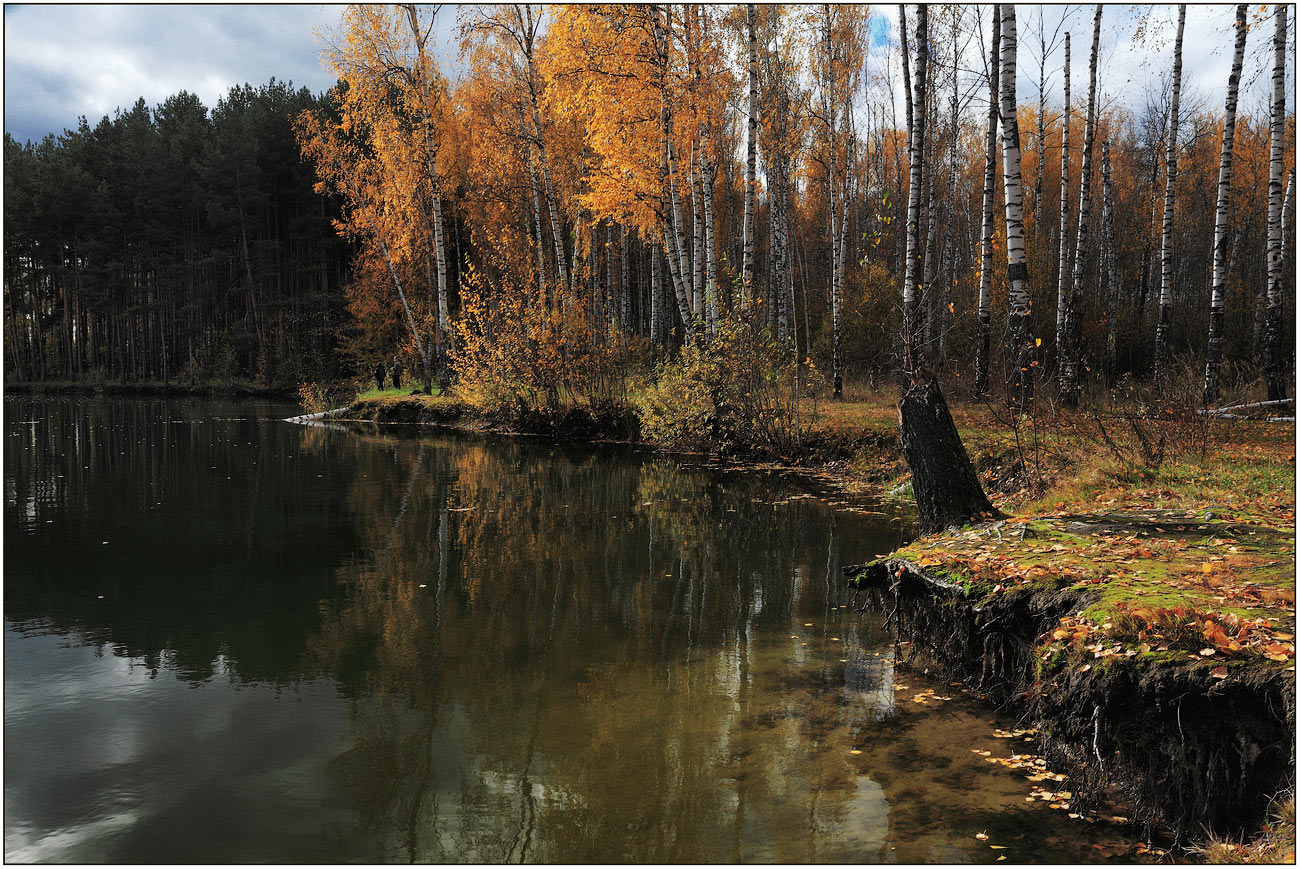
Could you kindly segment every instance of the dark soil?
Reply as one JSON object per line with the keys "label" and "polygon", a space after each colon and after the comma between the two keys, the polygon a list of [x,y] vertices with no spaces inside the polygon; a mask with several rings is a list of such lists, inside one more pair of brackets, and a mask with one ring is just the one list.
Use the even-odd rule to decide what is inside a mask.
{"label": "dark soil", "polygon": [[1272,797],[1294,785],[1295,687],[1293,670],[1267,663],[1232,668],[1228,678],[1212,678],[1209,665],[1151,657],[1108,661],[1085,672],[1064,668],[1045,674],[1039,669],[1034,647],[1062,616],[1080,612],[1094,601],[1089,593],[1073,589],[1013,591],[982,601],[967,597],[960,582],[924,570],[907,560],[890,559],[845,569],[851,586],[870,596],[870,604],[890,613],[901,638],[911,642],[909,662],[920,659],[972,684],[995,701],[1019,712],[1039,733],[1042,751],[1052,767],[1070,774],[1074,811],[1087,811],[1109,795],[1131,806],[1134,818],[1148,828],[1170,830],[1179,841],[1211,835],[1235,837],[1258,830],[1265,820]]}

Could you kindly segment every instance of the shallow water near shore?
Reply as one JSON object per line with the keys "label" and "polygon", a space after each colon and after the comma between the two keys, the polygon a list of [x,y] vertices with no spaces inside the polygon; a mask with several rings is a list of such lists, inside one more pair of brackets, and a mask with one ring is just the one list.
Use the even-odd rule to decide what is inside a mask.
{"label": "shallow water near shore", "polygon": [[875,507],[818,495],[794,478],[717,469],[632,448],[371,427],[350,430],[287,424],[295,406],[260,402],[22,397],[5,399],[5,859],[17,862],[505,862],[1084,862],[1131,858],[1123,826],[1074,820],[1035,797],[1023,771],[990,761],[1034,750],[1026,736],[1005,736],[1016,724],[956,685],[896,666],[892,641],[876,614],[858,612],[839,568],[890,551],[907,528]]}

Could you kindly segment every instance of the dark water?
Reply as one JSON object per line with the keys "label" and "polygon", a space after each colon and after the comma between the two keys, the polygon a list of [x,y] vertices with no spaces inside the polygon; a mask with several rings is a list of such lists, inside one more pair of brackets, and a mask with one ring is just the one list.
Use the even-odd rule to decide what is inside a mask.
{"label": "dark water", "polygon": [[430,861],[673,862],[726,861],[1075,862],[1118,851],[1116,829],[1073,821],[1030,796],[1023,774],[984,760],[1033,748],[992,734],[1011,724],[952,685],[894,669],[891,645],[876,618],[852,611],[838,568],[886,551],[899,540],[900,522],[811,496],[790,479],[719,472],[628,449],[376,429],[356,433],[284,423],[291,406],[155,400],[4,400],[5,858],[9,861]]}

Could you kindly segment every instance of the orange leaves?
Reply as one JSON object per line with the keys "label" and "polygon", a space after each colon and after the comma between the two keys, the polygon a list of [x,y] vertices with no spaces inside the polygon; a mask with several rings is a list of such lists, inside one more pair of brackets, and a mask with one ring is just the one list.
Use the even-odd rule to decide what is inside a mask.
{"label": "orange leaves", "polygon": [[[1045,660],[1068,649],[1077,654],[1091,652],[1093,659],[1117,656],[1129,657],[1148,652],[1184,650],[1199,658],[1234,657],[1253,654],[1281,662],[1295,659],[1295,643],[1281,641],[1266,620],[1244,618],[1233,613],[1202,612],[1186,607],[1165,608],[1131,607],[1118,603],[1111,621],[1100,625],[1080,617],[1063,617],[1059,626],[1042,638],[1046,642],[1040,656]],[[1219,676],[1217,667],[1212,674],[1216,679],[1226,677],[1227,669]]]}

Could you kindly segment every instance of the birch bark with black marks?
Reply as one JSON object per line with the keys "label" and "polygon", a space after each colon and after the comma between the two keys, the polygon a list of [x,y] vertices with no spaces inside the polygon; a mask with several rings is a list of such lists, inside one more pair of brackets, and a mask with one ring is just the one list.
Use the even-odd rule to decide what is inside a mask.
{"label": "birch bark with black marks", "polygon": [[1090,58],[1090,78],[1080,181],[1080,201],[1077,225],[1077,240],[1074,258],[1070,297],[1067,303],[1058,389],[1061,400],[1068,406],[1076,405],[1081,385],[1081,322],[1087,237],[1089,232],[1092,202],[1091,188],[1093,148],[1097,121],[1096,94],[1097,62],[1103,5],[1095,6],[1093,34]]}
{"label": "birch bark with black marks", "polygon": [[741,278],[741,294],[742,306],[747,305],[752,294],[756,195],[756,160],[758,129],[758,65],[755,27],[756,19],[756,6],[751,3],[746,6],[746,27],[748,43],[748,86],[745,184],[742,234],[743,240]]}
{"label": "birch bark with black marks", "polygon": [[1064,34],[1064,105],[1062,117],[1062,139],[1060,157],[1059,224],[1059,258],[1055,345],[1059,357],[1064,340],[1069,275],[1068,204],[1069,173],[1070,91],[1070,33]]}
{"label": "birch bark with black marks", "polygon": [[660,249],[656,246],[651,246],[649,250],[650,268],[649,329],[651,345],[656,345],[660,342],[662,313],[660,308],[661,284]]}
{"label": "birch bark with black marks", "polygon": [[1111,170],[1110,143],[1107,139],[1102,141],[1102,260],[1105,274],[1106,300],[1106,338],[1104,362],[1105,375],[1108,381],[1113,377],[1116,362],[1117,328],[1120,288],[1119,271],[1115,243],[1114,214],[1114,199]]}
{"label": "birch bark with black marks", "polygon": [[1222,353],[1224,306],[1227,272],[1226,256],[1229,205],[1239,83],[1242,69],[1247,32],[1246,14],[1247,6],[1243,4],[1237,7],[1235,24],[1236,42],[1233,64],[1228,83],[1218,185],[1213,249],[1209,325],[1203,393],[1203,400],[1208,405],[1218,399],[1220,390],[1220,364]]}
{"label": "birch bark with black marks", "polygon": [[[541,201],[536,169],[534,163],[532,146],[530,142],[525,146],[535,221],[535,242],[537,261],[538,298],[548,312],[551,307],[550,299],[546,279],[545,245],[542,224]],[[525,129],[525,125],[522,107],[520,107],[519,114],[521,130]]]}
{"label": "birch bark with black marks", "polygon": [[674,222],[672,214],[675,197],[672,193],[672,177],[670,169],[670,151],[671,117],[668,105],[666,91],[667,60],[666,35],[660,23],[656,19],[656,58],[659,64],[658,74],[660,78],[660,197],[659,210],[662,249],[667,263],[669,278],[682,322],[688,330],[691,323],[689,301],[683,279],[678,269],[679,260],[674,252]]}
{"label": "birch bark with black marks", "polygon": [[699,315],[703,315],[707,325],[707,312],[704,305],[705,281],[704,259],[702,255],[704,228],[698,165],[698,153],[693,140],[688,174],[690,181],[693,237],[691,246],[693,271],[692,296],[692,309]]}
{"label": "birch bark with black marks", "polygon": [[[846,152],[846,161],[843,193],[841,197],[841,213],[838,237],[835,241],[838,251],[836,258],[833,286],[833,341],[832,366],[833,394],[835,398],[841,398],[843,391],[843,365],[841,319],[842,300],[844,285],[849,217],[850,184],[854,158],[852,154]],[[851,104],[846,99],[846,112],[851,111]]]}
{"label": "birch bark with black marks", "polygon": [[1285,195],[1283,188],[1283,156],[1285,117],[1285,56],[1288,8],[1285,4],[1275,6],[1274,64],[1272,75],[1272,89],[1267,260],[1267,301],[1264,342],[1264,364],[1268,401],[1286,399],[1285,354],[1283,343],[1283,318],[1282,265],[1284,238],[1283,217]]}
{"label": "birch bark with black marks", "polygon": [[1003,175],[1005,202],[1009,296],[1009,322],[1011,366],[1008,401],[1015,408],[1025,411],[1032,400],[1033,390],[1034,345],[1031,320],[1031,305],[1023,222],[1020,140],[1016,109],[1016,21],[1014,4],[1003,4],[1001,24],[1002,31],[1000,100],[1001,108]]}
{"label": "birch bark with black marks", "polygon": [[[1039,68],[1036,147],[1038,162],[1033,200],[1031,205],[1036,224],[1041,221],[1043,208],[1042,200],[1043,192],[1043,179],[1045,174],[1047,155],[1045,146],[1046,72],[1048,48],[1042,7],[1040,5],[1038,30],[1039,42]],[[1065,67],[1066,71],[1064,123],[1068,124],[1069,98],[1069,38],[1067,32],[1065,46]],[[1064,188],[1066,183],[1063,174],[1061,183]]]}
{"label": "birch bark with black marks", "polygon": [[[404,8],[412,39],[416,49],[416,65],[413,83],[421,100],[422,130],[436,263],[437,297],[437,325],[436,342],[440,383],[445,387],[450,376],[445,363],[446,352],[454,347],[454,335],[450,321],[448,295],[446,246],[440,196],[440,175],[437,165],[438,146],[435,138],[431,108],[434,97],[433,84],[426,73],[427,67],[426,44],[430,31],[421,28],[416,5],[408,4]],[[428,355],[424,352],[424,390],[431,393],[432,379]]]}
{"label": "birch bark with black marks", "polygon": [[1167,374],[1169,350],[1169,331],[1172,318],[1173,272],[1172,242],[1178,155],[1177,144],[1179,121],[1183,39],[1186,5],[1181,3],[1176,36],[1168,135],[1166,143],[1166,175],[1160,257],[1161,281],[1158,302],[1157,324],[1154,349],[1154,377],[1158,381]]}
{"label": "birch bark with black marks", "polygon": [[979,291],[977,308],[978,322],[975,393],[981,396],[987,395],[989,390],[989,373],[991,293],[993,266],[994,207],[995,199],[998,119],[1000,49],[1001,41],[1000,7],[995,5],[992,14],[992,47],[987,69],[989,106],[988,110],[985,158]]}
{"label": "birch bark with black marks", "polygon": [[714,186],[716,179],[716,166],[708,156],[706,147],[706,155],[702,158],[700,179],[704,226],[704,249],[702,254],[705,268],[705,293],[706,315],[712,331],[716,332],[719,316],[714,214]]}
{"label": "birch bark with black marks", "polygon": [[938,295],[938,353],[940,361],[946,359],[948,325],[947,313],[952,304],[952,296],[955,284],[954,241],[954,228],[956,221],[959,126],[959,73],[958,64],[961,53],[957,46],[960,19],[954,14],[952,35],[953,51],[953,63],[952,67],[953,83],[950,120],[949,167],[947,190],[949,211],[945,222],[943,247],[940,261],[943,277],[941,291]]}
{"label": "birch bark with black marks", "polygon": [[550,168],[544,126],[542,125],[535,48],[538,21],[534,19],[531,3],[514,6],[521,33],[520,45],[524,52],[527,65],[527,81],[533,128],[533,143],[538,151],[542,182],[542,193],[547,206],[556,256],[558,283],[559,288],[566,288],[570,285],[568,262],[564,244],[563,223],[558,213],[556,189]]}
{"label": "birch bark with black marks", "polygon": [[[915,90],[908,102],[911,113],[909,125],[909,146],[910,168],[908,206],[906,230],[907,235],[903,306],[904,371],[910,375],[917,370],[919,297],[918,286],[919,281],[922,183],[925,131],[925,94],[928,45],[925,36],[927,29],[927,8],[923,5],[917,5],[917,67],[914,79]],[[900,6],[900,20],[906,21]],[[905,52],[904,61],[906,70],[907,57]]]}
{"label": "birch bark with black marks", "polygon": [[670,113],[668,121],[667,140],[667,154],[669,170],[669,182],[668,186],[671,209],[672,240],[680,282],[686,307],[687,318],[684,322],[688,331],[692,331],[696,328],[695,317],[697,313],[696,298],[692,283],[692,270],[686,236],[680,198],[678,194],[678,163],[675,157],[672,142],[672,122]]}

